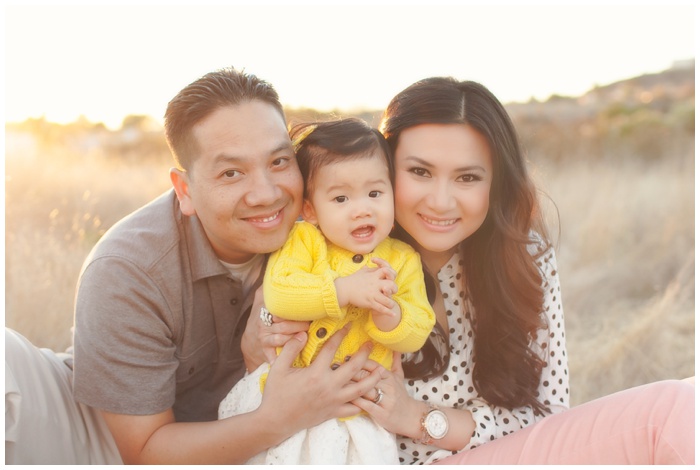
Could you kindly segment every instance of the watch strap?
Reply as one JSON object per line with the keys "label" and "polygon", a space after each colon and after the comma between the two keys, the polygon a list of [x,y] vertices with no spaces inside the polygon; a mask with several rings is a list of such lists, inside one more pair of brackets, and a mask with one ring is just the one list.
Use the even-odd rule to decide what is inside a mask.
{"label": "watch strap", "polygon": [[420,421],[422,436],[419,442],[424,445],[431,445],[434,441],[433,437],[428,432],[426,420],[429,414],[433,411],[439,408],[435,405],[431,404],[427,404],[429,408],[423,414]]}

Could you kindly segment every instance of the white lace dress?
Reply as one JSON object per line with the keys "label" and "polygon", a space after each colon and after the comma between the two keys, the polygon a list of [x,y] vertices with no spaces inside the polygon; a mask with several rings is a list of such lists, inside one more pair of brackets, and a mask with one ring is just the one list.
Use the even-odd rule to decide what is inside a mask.
{"label": "white lace dress", "polygon": [[[385,430],[366,415],[359,415],[345,420],[332,419],[312,428],[300,431],[280,444],[261,453],[249,460],[247,464],[281,464],[294,465],[317,464],[335,465],[354,464],[399,464],[395,435]],[[219,405],[219,420],[255,410],[260,405],[262,398],[260,383],[261,376],[269,371],[269,364],[263,364],[256,370],[239,381]]]}

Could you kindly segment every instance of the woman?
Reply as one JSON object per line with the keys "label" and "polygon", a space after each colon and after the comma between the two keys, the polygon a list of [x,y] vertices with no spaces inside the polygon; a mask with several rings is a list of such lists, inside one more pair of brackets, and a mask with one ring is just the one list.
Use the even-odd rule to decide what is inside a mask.
{"label": "woman", "polygon": [[[673,380],[631,389],[569,410],[568,370],[556,261],[539,213],[535,190],[526,170],[525,161],[512,123],[500,102],[482,85],[445,78],[431,78],[415,83],[397,95],[387,109],[381,126],[394,154],[396,235],[411,243],[421,255],[425,268],[427,285],[437,290],[433,305],[438,323],[428,343],[418,354],[404,358],[404,364],[377,384],[383,398],[375,404],[377,391],[355,402],[380,424],[397,435],[402,463],[574,464],[579,463],[694,463],[694,384]],[[260,338],[267,346],[283,340],[285,325],[276,328]]]}

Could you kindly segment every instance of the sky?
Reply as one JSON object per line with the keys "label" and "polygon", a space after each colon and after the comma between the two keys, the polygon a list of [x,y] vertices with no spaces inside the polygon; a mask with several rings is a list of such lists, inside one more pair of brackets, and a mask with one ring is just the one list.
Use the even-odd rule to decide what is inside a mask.
{"label": "sky", "polygon": [[54,2],[7,4],[3,7],[5,26],[5,120],[14,122],[40,116],[54,122],[72,122],[80,116],[116,129],[127,114],[146,114],[161,122],[167,102],[182,88],[206,73],[227,66],[245,70],[273,83],[285,105],[329,110],[382,109],[397,92],[419,79],[440,74],[478,81],[490,88],[503,102],[544,100],[554,94],[576,97],[596,86],[667,69],[676,61],[695,58],[696,11],[689,1],[670,6],[652,2],[607,2],[614,5],[530,4],[523,2],[494,2],[489,6],[473,2],[449,2],[435,6],[417,2],[378,2],[349,5],[296,4],[262,1],[256,6],[232,2],[200,6],[183,3],[149,2],[142,6],[92,5],[61,5]]}

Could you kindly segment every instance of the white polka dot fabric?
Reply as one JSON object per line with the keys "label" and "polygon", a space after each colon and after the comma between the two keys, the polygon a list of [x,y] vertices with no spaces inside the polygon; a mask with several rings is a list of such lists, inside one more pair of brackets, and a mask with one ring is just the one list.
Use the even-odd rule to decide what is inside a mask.
{"label": "white polka dot fabric", "polygon": [[[450,349],[449,366],[442,376],[428,380],[406,380],[407,391],[416,399],[426,401],[439,406],[470,410],[476,423],[476,429],[465,449],[469,449],[518,430],[543,418],[535,415],[531,407],[523,407],[513,410],[491,405],[478,395],[472,382],[473,358],[473,333],[468,318],[472,307],[461,291],[463,271],[459,255],[455,254],[449,262],[437,274],[447,314]],[[569,408],[569,387],[568,366],[565,344],[564,323],[559,280],[554,252],[551,246],[536,260],[543,276],[544,298],[542,315],[547,321],[548,329],[538,331],[537,347],[533,347],[548,364],[543,368],[539,389],[541,400],[554,414]],[[404,464],[426,464],[455,453],[435,447],[414,443],[411,439],[398,437],[400,462]],[[531,247],[534,252],[539,247],[535,244]]]}

